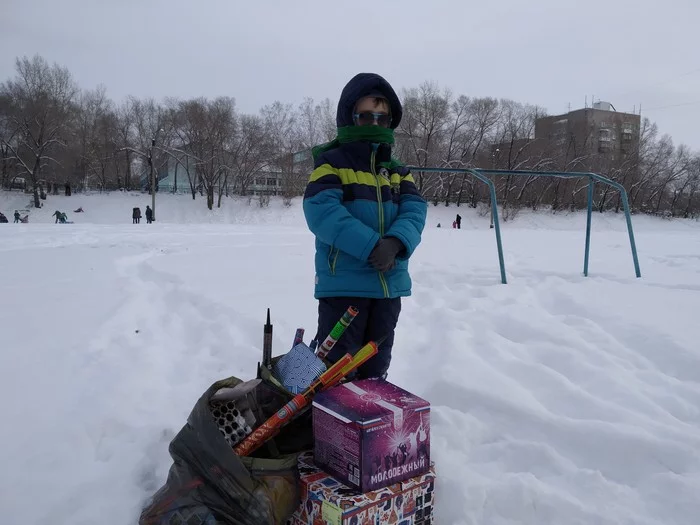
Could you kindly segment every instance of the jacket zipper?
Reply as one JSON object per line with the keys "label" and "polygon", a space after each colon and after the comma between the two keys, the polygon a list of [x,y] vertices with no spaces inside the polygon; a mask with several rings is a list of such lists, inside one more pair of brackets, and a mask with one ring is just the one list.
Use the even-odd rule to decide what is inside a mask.
{"label": "jacket zipper", "polygon": [[[375,177],[377,193],[378,209],[379,229],[380,237],[384,237],[384,221],[383,204],[381,194],[381,187],[378,175],[377,175],[375,166],[376,154],[379,144],[374,143],[372,144],[371,165],[371,171],[374,177]],[[379,277],[383,290],[385,298],[389,297],[388,287],[385,279],[382,273],[378,272]]]}

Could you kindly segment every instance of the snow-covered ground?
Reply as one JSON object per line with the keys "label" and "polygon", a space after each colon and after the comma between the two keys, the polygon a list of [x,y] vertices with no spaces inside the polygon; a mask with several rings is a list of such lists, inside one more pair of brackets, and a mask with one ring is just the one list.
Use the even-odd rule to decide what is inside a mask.
{"label": "snow-covered ground", "polygon": [[[438,472],[436,523],[441,525],[698,524],[700,506],[700,223],[634,217],[643,278],[635,279],[623,217],[595,214],[589,278],[581,276],[585,215],[523,214],[502,227],[509,285],[500,284],[494,237],[487,220],[461,206],[463,230],[449,228],[457,208],[431,207],[423,242],[411,264],[415,294],[404,301],[389,380],[432,402],[432,453]],[[31,211],[30,224],[0,224],[0,398],[4,400],[0,428],[0,507],[3,525],[122,525],[136,522],[142,503],[163,483],[171,461],[166,448],[200,395],[213,381],[230,375],[251,378],[260,355],[265,309],[271,307],[275,354],[287,350],[298,325],[314,333],[317,306],[313,298],[312,237],[306,230],[298,199],[289,208],[276,201],[263,210],[242,200],[226,200],[222,209],[211,212],[188,196],[158,196],[156,225],[131,225],[131,207],[148,205],[148,196],[115,194],[48,198],[43,209]],[[0,193],[0,210],[8,216],[29,201],[25,195]],[[54,225],[53,210],[67,211],[72,225]]]}

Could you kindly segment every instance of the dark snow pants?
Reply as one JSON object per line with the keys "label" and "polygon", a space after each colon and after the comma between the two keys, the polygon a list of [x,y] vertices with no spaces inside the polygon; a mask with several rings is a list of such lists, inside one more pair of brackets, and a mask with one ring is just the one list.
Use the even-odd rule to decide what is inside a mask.
{"label": "dark snow pants", "polygon": [[375,299],[350,297],[319,298],[318,332],[316,336],[319,346],[349,307],[354,306],[359,310],[358,314],[335,345],[326,358],[329,362],[334,363],[346,353],[353,355],[363,346],[369,342],[387,336],[383,343],[379,346],[378,353],[359,368],[354,379],[360,379],[386,376],[390,363],[395,331],[401,308],[401,298],[387,299]]}

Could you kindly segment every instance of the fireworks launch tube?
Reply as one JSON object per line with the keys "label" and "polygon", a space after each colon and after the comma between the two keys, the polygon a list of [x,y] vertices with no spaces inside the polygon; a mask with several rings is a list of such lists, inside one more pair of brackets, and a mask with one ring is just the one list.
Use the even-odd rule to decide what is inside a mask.
{"label": "fireworks launch tube", "polygon": [[354,306],[350,306],[339,320],[326,338],[316,352],[317,357],[324,359],[333,347],[335,344],[355,318],[360,311]]}

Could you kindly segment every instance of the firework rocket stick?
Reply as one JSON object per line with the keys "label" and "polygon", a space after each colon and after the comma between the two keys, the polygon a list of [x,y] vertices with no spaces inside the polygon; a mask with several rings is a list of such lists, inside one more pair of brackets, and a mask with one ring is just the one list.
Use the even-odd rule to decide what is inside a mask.
{"label": "firework rocket stick", "polygon": [[292,419],[292,416],[298,412],[309,403],[302,394],[298,394],[276,413],[258,427],[233,449],[237,455],[244,457],[249,455],[260,447],[267,441],[279,433],[282,427]]}
{"label": "firework rocket stick", "polygon": [[352,357],[349,353],[346,354],[337,362],[322,374],[308,387],[301,394],[309,401],[318,391],[325,390],[338,383],[343,376],[343,371],[352,361]]}
{"label": "firework rocket stick", "polygon": [[342,377],[342,372],[352,360],[351,354],[347,354],[322,374],[303,392],[297,395],[283,407],[259,426],[233,449],[240,456],[247,456],[277,434],[281,428],[291,421],[298,412],[310,403],[313,396],[318,390],[324,389],[338,383]]}
{"label": "firework rocket stick", "polygon": [[303,337],[305,332],[305,328],[297,328],[293,342],[292,348],[293,348],[298,344],[303,342]]}
{"label": "firework rocket stick", "polygon": [[272,364],[272,341],[273,327],[270,321],[270,310],[268,307],[267,312],[267,316],[266,323],[264,326],[263,355],[263,365],[269,369],[271,368]]}
{"label": "firework rocket stick", "polygon": [[333,328],[316,352],[317,357],[322,359],[326,357],[337,341],[343,334],[352,321],[353,321],[359,312],[354,306],[350,306]]}

